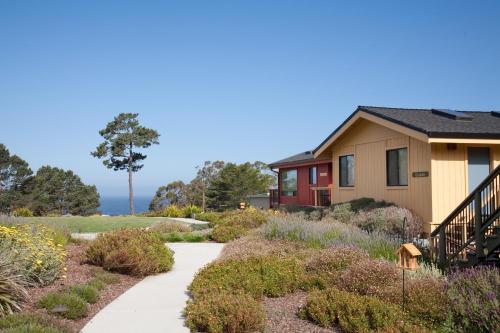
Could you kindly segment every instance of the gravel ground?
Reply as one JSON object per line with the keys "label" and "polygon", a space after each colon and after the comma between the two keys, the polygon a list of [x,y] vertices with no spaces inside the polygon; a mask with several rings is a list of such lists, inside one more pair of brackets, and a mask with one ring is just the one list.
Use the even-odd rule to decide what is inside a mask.
{"label": "gravel ground", "polygon": [[302,320],[297,316],[297,312],[300,307],[306,303],[307,293],[303,292],[299,292],[279,298],[266,298],[263,302],[263,306],[266,312],[268,318],[265,333],[323,333],[342,332],[339,330],[329,329],[320,327],[307,321]]}
{"label": "gravel ground", "polygon": [[[67,251],[67,259],[66,263],[67,271],[67,278],[57,280],[52,284],[48,286],[28,289],[30,299],[21,312],[38,313],[45,314],[47,310],[41,309],[37,309],[36,304],[41,297],[50,292],[59,290],[67,286],[84,283],[92,278],[96,267],[81,263],[87,244],[83,242],[79,244],[69,244],[66,249]],[[120,282],[108,286],[100,292],[99,300],[94,304],[90,304],[87,317],[74,321],[57,318],[56,321],[61,323],[73,331],[78,332],[97,312],[138,282],[143,278],[133,277],[125,275],[117,274],[120,278]]]}

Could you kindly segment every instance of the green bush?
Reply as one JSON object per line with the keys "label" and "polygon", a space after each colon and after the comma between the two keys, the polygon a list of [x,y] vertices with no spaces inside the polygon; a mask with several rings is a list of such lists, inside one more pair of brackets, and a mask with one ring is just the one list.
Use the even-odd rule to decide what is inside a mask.
{"label": "green bush", "polygon": [[25,278],[22,274],[23,269],[16,260],[13,252],[4,251],[3,244],[0,244],[0,317],[7,315],[20,310],[23,302],[27,299],[28,295],[25,287],[27,283]]}
{"label": "green bush", "polygon": [[352,210],[356,213],[362,210],[369,210],[373,209],[386,207],[394,205],[383,200],[381,201],[376,201],[372,198],[367,198],[366,197],[362,198],[356,199],[349,201]]}
{"label": "green bush", "polygon": [[380,331],[389,331],[399,326],[398,322],[402,317],[401,312],[397,306],[383,302],[373,297],[366,296],[362,296],[332,288],[325,291],[314,291],[309,295],[305,306],[300,310],[299,314],[302,318],[307,319],[323,327],[331,327],[338,326],[345,332],[350,333]]}
{"label": "green bush", "polygon": [[341,203],[343,204],[338,204],[334,206],[331,214],[334,219],[338,221],[343,223],[347,223],[351,220],[354,215],[354,213],[351,208],[351,204],[349,203]]}
{"label": "green bush", "polygon": [[207,235],[189,232],[190,233],[185,233],[171,232],[173,233],[168,233],[160,234],[160,237],[163,242],[203,242],[208,240],[209,236]]}
{"label": "green bush", "polygon": [[339,281],[338,286],[347,291],[357,293],[361,295],[374,296],[382,298],[392,297],[392,286],[400,286],[401,277],[401,273],[395,264],[382,260],[377,260],[367,259],[352,265],[343,272]]}
{"label": "green bush", "polygon": [[499,299],[500,291],[500,271],[498,268],[478,267],[455,272],[449,276],[449,281],[447,291],[447,295],[450,301],[453,318],[457,331],[462,332],[500,332],[500,303]]}
{"label": "green bush", "polygon": [[70,293],[77,295],[88,303],[92,304],[96,303],[99,297],[99,293],[98,289],[91,285],[87,284],[82,284],[78,285],[74,285],[67,288],[67,292]]}
{"label": "green bush", "polygon": [[32,284],[37,285],[46,285],[51,283],[59,277],[63,270],[65,259],[65,255],[64,244],[60,243],[60,239],[55,237],[58,233],[57,231],[42,225],[13,225],[11,226],[0,226],[0,241],[3,249],[2,254],[10,254],[17,258],[22,266],[22,270],[21,274]]}
{"label": "green bush", "polygon": [[316,287],[322,289],[336,285],[343,271],[350,267],[350,266],[368,258],[368,254],[364,251],[354,247],[348,247],[336,246],[312,252],[305,260],[304,265],[308,287]]}
{"label": "green bush", "polygon": [[[94,273],[94,279],[100,280],[106,284],[114,284],[119,282],[120,281],[120,277],[116,274],[111,273],[104,271],[98,271]],[[98,290],[100,289],[98,288],[97,288]]]}
{"label": "green bush", "polygon": [[38,315],[32,314],[14,314],[1,318],[0,319],[0,332],[5,333],[70,333],[69,329],[58,324],[51,318],[47,316]]}
{"label": "green bush", "polygon": [[52,313],[68,319],[74,320],[82,318],[86,316],[88,312],[88,307],[86,302],[81,298],[75,294],[71,293],[63,292],[54,292],[48,294],[41,298],[37,304],[38,307],[47,309],[48,311]]}
{"label": "green bush", "polygon": [[17,208],[12,211],[12,215],[16,217],[33,217],[33,213],[29,208],[23,207],[19,207],[21,208]]}
{"label": "green bush", "polygon": [[263,332],[265,325],[265,314],[259,302],[254,299],[249,295],[242,293],[233,294],[229,292],[216,293],[208,294],[194,302],[190,301],[187,306],[184,312],[186,319],[186,325],[193,331],[198,332],[221,333]]}
{"label": "green bush", "polygon": [[93,278],[87,282],[87,286],[88,285],[98,290],[99,291],[103,290],[106,286],[106,284],[104,281],[97,277],[95,277]]}
{"label": "green bush", "polygon": [[221,213],[213,212],[204,212],[197,214],[196,217],[197,220],[202,221],[208,222],[211,224],[211,228],[212,227],[218,223],[222,218],[222,214]]}
{"label": "green bush", "polygon": [[268,217],[267,213],[261,211],[253,208],[249,208],[244,210],[237,210],[224,212],[221,219],[217,220],[217,222],[210,222],[210,225],[214,228],[211,235],[212,239],[218,242],[227,242],[242,237],[251,229],[258,228],[267,221]]}
{"label": "green bush", "polygon": [[172,267],[174,261],[173,252],[164,245],[158,234],[141,230],[132,229],[126,230],[115,231],[108,233],[100,234],[96,240],[92,242],[86,252],[86,259],[88,263],[95,265],[100,266],[109,271],[138,276],[144,276],[169,271]]}
{"label": "green bush", "polygon": [[245,228],[239,225],[235,225],[223,224],[222,223],[215,226],[211,234],[211,239],[217,242],[222,243],[228,242],[235,239],[242,237],[246,232]]}
{"label": "green bush", "polygon": [[199,272],[198,272],[189,288],[195,300],[197,300],[214,291],[245,292],[257,299],[263,296],[274,297],[278,297],[297,290],[301,286],[303,279],[303,269],[299,261],[294,258],[281,258],[274,256],[264,256],[260,257],[253,257],[242,260],[229,260],[211,263]]}
{"label": "green bush", "polygon": [[162,233],[183,232],[191,232],[192,230],[190,226],[184,223],[174,221],[170,221],[168,220],[166,221],[160,221],[156,222],[150,227],[150,231]]}
{"label": "green bush", "polygon": [[161,215],[164,217],[182,217],[183,215],[183,213],[181,209],[175,205],[168,205],[161,213]]}
{"label": "green bush", "polygon": [[187,205],[182,209],[182,213],[183,217],[188,218],[193,218],[202,212],[201,208],[200,208],[195,205]]}
{"label": "green bush", "polygon": [[408,280],[407,295],[407,309],[409,309],[408,314],[414,318],[418,322],[425,322],[425,326],[433,328],[438,328],[444,325],[449,325],[450,314],[449,313],[449,303],[446,294],[446,285],[445,280],[431,277],[412,279]]}
{"label": "green bush", "polygon": [[285,217],[271,217],[262,230],[265,237],[270,240],[274,240],[278,239],[303,242],[311,247],[322,248],[341,245],[346,246],[355,246],[367,251],[371,258],[384,258],[391,261],[396,259],[396,251],[399,244],[394,240],[381,233],[368,233],[354,226],[334,221],[330,222],[313,222],[296,215],[292,215]]}

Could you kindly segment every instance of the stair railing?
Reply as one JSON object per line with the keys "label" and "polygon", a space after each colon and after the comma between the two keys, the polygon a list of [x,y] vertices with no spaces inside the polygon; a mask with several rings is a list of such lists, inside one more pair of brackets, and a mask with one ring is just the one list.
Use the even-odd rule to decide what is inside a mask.
{"label": "stair railing", "polygon": [[483,259],[488,255],[484,250],[485,237],[493,232],[493,228],[500,224],[499,212],[500,208],[500,164],[473,190],[431,234],[431,240],[434,252],[438,257],[438,263],[444,267],[451,264],[458,259],[464,259],[472,255],[476,256],[477,261]]}

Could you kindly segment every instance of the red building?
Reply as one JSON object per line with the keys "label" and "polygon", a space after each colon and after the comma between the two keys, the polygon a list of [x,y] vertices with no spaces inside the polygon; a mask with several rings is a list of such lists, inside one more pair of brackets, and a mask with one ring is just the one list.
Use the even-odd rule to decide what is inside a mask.
{"label": "red building", "polygon": [[315,159],[312,151],[306,151],[306,152],[295,155],[273,163],[269,164],[272,169],[278,172],[278,189],[271,190],[270,195],[270,199],[271,207],[275,208],[280,205],[317,206],[329,206],[331,202],[332,172],[332,159]]}

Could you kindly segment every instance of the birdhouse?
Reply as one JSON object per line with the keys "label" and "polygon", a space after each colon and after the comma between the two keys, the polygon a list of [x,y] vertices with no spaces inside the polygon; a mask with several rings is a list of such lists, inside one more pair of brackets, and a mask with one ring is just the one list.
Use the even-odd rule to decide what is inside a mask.
{"label": "birdhouse", "polygon": [[399,266],[404,269],[408,269],[413,270],[418,268],[417,257],[421,256],[421,252],[411,243],[404,244],[398,249],[397,254],[399,258]]}

